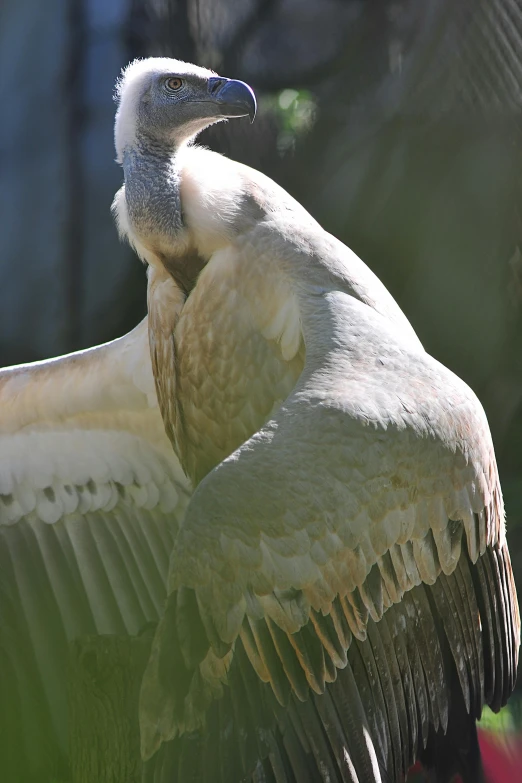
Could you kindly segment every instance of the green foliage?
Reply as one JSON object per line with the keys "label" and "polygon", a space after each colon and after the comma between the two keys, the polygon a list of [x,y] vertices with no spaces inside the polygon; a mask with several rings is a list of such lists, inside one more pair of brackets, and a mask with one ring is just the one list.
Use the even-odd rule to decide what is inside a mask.
{"label": "green foliage", "polygon": [[509,702],[499,713],[495,714],[487,707],[484,708],[482,717],[479,723],[480,728],[490,731],[498,735],[506,735],[522,732],[522,697],[514,695]]}
{"label": "green foliage", "polygon": [[274,96],[268,96],[263,99],[264,106],[275,114],[278,119],[279,130],[277,144],[279,154],[283,156],[294,149],[297,138],[302,134],[310,130],[314,123],[316,114],[316,106],[313,96],[309,91],[286,88]]}

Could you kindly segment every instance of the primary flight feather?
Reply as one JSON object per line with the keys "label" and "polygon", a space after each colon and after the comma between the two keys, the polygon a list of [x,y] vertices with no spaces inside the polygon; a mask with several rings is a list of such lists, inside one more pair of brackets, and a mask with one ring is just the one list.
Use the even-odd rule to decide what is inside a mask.
{"label": "primary flight feather", "polygon": [[192,144],[199,130],[225,117],[255,114],[254,96],[248,86],[176,60],[150,59],[130,64],[119,85],[115,139],[126,182],[113,203],[119,227],[149,267],[149,336],[158,397],[167,432],[186,472],[197,485],[172,552],[167,608],[157,632],[141,695],[142,751],[146,758],[153,756],[165,780],[401,781],[412,761],[420,757],[444,782],[458,771],[467,782],[482,774],[474,724],[486,702],[498,710],[513,689],[518,658],[519,615],[504,529],[504,512],[490,432],[481,405],[466,385],[425,353],[410,324],[383,285],[350,250],[325,232],[299,204],[264,175]]}
{"label": "primary flight feather", "polygon": [[56,359],[0,370],[0,778],[9,783],[46,783],[52,779],[68,780],[68,732],[66,680],[69,641],[91,634],[136,634],[159,616],[164,601],[169,552],[191,489],[167,438],[155,394],[145,321],[123,338],[103,346]]}

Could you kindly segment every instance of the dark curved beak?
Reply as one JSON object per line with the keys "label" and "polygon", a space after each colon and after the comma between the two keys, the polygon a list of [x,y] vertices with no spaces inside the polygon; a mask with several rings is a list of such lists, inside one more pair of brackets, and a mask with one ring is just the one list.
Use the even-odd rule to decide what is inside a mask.
{"label": "dark curved beak", "polygon": [[257,107],[256,99],[253,90],[244,82],[237,80],[227,79],[220,77],[213,77],[208,80],[208,87],[211,98],[216,103],[224,117],[235,117],[248,116],[252,123],[256,115]]}

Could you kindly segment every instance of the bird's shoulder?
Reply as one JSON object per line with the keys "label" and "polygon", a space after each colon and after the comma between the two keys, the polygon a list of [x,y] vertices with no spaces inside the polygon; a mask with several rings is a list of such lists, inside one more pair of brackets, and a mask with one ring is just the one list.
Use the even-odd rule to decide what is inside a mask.
{"label": "bird's shoulder", "polygon": [[179,161],[181,202],[186,226],[202,256],[207,259],[216,251],[233,242],[238,237],[248,235],[261,224],[270,221],[272,237],[277,233],[276,221],[286,217],[291,224],[298,216],[304,224],[308,222],[320,230],[319,226],[303,207],[272,179],[257,170],[209,150],[193,145],[178,153]]}

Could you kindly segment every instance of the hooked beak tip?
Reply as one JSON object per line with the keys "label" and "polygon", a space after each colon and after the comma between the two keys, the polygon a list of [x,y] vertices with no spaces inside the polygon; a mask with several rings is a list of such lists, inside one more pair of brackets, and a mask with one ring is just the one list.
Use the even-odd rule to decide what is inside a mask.
{"label": "hooked beak tip", "polygon": [[213,97],[220,109],[223,116],[232,118],[237,117],[248,116],[252,124],[254,120],[257,112],[257,104],[254,92],[247,84],[238,80],[215,78],[209,79],[209,89]]}

